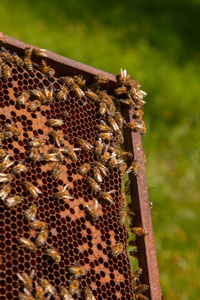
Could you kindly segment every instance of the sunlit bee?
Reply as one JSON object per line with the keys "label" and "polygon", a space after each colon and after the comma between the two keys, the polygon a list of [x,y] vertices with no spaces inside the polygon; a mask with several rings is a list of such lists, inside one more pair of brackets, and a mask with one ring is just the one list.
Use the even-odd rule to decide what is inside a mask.
{"label": "sunlit bee", "polygon": [[127,173],[131,173],[135,176],[137,176],[138,172],[138,162],[135,160],[133,160],[131,165],[129,169],[128,168]]}
{"label": "sunlit bee", "polygon": [[69,291],[71,295],[73,295],[79,293],[80,293],[79,287],[80,283],[81,282],[77,279],[72,279],[74,280],[70,280],[69,283],[70,284],[69,287]]}
{"label": "sunlit bee", "polygon": [[62,153],[62,149],[61,148],[53,147],[49,149],[48,152],[51,153],[55,153],[57,156],[59,162],[61,162],[65,160],[65,158],[63,154]]}
{"label": "sunlit bee", "polygon": [[24,105],[27,101],[29,98],[29,93],[26,91],[22,92],[22,93],[17,99],[17,103],[20,105]]}
{"label": "sunlit bee", "polygon": [[76,84],[73,84],[72,87],[73,90],[79,98],[86,96],[85,95],[85,94],[81,88]]}
{"label": "sunlit bee", "polygon": [[86,80],[84,80],[82,76],[79,76],[75,75],[74,78],[75,82],[80,86],[85,86]]}
{"label": "sunlit bee", "polygon": [[92,290],[88,287],[86,287],[85,290],[85,300],[96,300],[95,296],[93,295]]}
{"label": "sunlit bee", "polygon": [[116,95],[120,95],[128,93],[127,92],[127,88],[125,86],[121,86],[121,87],[115,89],[114,91]]}
{"label": "sunlit bee", "polygon": [[107,112],[107,107],[106,103],[102,102],[100,102],[99,107],[99,112],[101,115],[105,115]]}
{"label": "sunlit bee", "polygon": [[88,183],[91,188],[93,192],[97,192],[101,190],[101,188],[98,184],[93,178],[89,177],[88,179]]}
{"label": "sunlit bee", "polygon": [[58,162],[59,160],[58,155],[57,157],[57,153],[50,153],[48,154],[41,154],[41,160],[47,162]]}
{"label": "sunlit bee", "polygon": [[120,130],[122,129],[125,122],[125,121],[122,116],[120,112],[116,112],[114,117],[118,126]]}
{"label": "sunlit bee", "polygon": [[55,194],[54,196],[59,200],[59,199],[63,199],[64,201],[69,199],[73,199],[74,198],[70,195],[68,190],[69,186],[70,185],[66,184],[63,189],[63,190],[56,193]]}
{"label": "sunlit bee", "polygon": [[22,172],[26,172],[29,168],[29,167],[24,165],[24,160],[21,160],[14,168],[13,167],[11,172],[16,175],[16,174],[20,174]]}
{"label": "sunlit bee", "polygon": [[30,222],[31,220],[32,222],[36,221],[37,207],[35,205],[31,205],[27,210],[26,209],[24,213],[26,220]]}
{"label": "sunlit bee", "polygon": [[44,61],[46,60],[41,60],[41,62],[39,66],[39,70],[44,73],[48,73],[47,72],[49,68],[46,62]]}
{"label": "sunlit bee", "polygon": [[15,175],[11,174],[0,173],[0,183],[5,183],[10,182],[14,180],[14,176]]}
{"label": "sunlit bee", "polygon": [[98,102],[99,98],[97,94],[91,90],[89,88],[85,93],[86,97],[87,97],[96,102]]}
{"label": "sunlit bee", "polygon": [[58,163],[52,168],[52,177],[54,180],[58,180],[62,171],[62,164]]}
{"label": "sunlit bee", "polygon": [[106,164],[110,158],[111,154],[107,151],[107,148],[105,148],[105,150],[103,154],[101,155],[100,160],[102,164]]}
{"label": "sunlit bee", "polygon": [[96,75],[94,78],[96,84],[100,85],[105,84],[109,83],[108,82],[108,79],[104,76],[100,75]]}
{"label": "sunlit bee", "polygon": [[110,126],[111,126],[114,131],[119,131],[119,128],[115,120],[113,120],[115,119],[110,116],[108,116],[108,122]]}
{"label": "sunlit bee", "polygon": [[102,132],[98,134],[98,137],[102,139],[103,140],[110,141],[112,137],[112,133],[108,132]]}
{"label": "sunlit bee", "polygon": [[90,216],[92,219],[92,220],[96,221],[98,218],[99,217],[98,212],[98,202],[96,199],[95,204],[94,206],[88,205],[87,204],[85,208],[86,210],[86,211]]}
{"label": "sunlit bee", "polygon": [[127,166],[126,162],[122,161],[119,165],[119,166],[121,173],[123,173],[127,171]]}
{"label": "sunlit bee", "polygon": [[32,161],[36,161],[38,157],[39,153],[39,149],[37,148],[33,148],[35,147],[31,148],[30,153],[29,151],[29,156]]}
{"label": "sunlit bee", "polygon": [[133,113],[133,117],[137,118],[142,119],[144,113],[143,110],[134,110]]}
{"label": "sunlit bee", "polygon": [[44,293],[45,294],[47,293],[52,295],[53,297],[56,293],[56,290],[54,286],[48,282],[45,278],[43,278],[39,279],[40,286],[41,285],[44,289],[45,290]]}
{"label": "sunlit bee", "polygon": [[5,130],[10,131],[12,132],[15,137],[16,135],[16,137],[20,135],[20,131],[17,126],[13,121],[10,125],[10,123],[5,123],[3,127],[4,129]]}
{"label": "sunlit bee", "polygon": [[39,283],[35,282],[35,300],[44,300],[45,299],[44,292],[44,288],[41,286],[37,284]]}
{"label": "sunlit bee", "polygon": [[28,72],[33,72],[33,65],[31,59],[29,57],[25,57],[24,60],[24,64]]}
{"label": "sunlit bee", "polygon": [[75,279],[82,277],[80,276],[85,276],[87,274],[87,270],[82,266],[78,263],[77,263],[74,265],[69,267],[69,273],[73,274]]}
{"label": "sunlit bee", "polygon": [[120,150],[116,148],[109,145],[108,146],[108,151],[112,152],[110,153],[115,152],[117,158],[120,158],[121,154]]}
{"label": "sunlit bee", "polygon": [[81,175],[85,175],[86,174],[90,171],[91,167],[89,163],[87,163],[83,164],[81,167],[80,165],[79,172]]}
{"label": "sunlit bee", "polygon": [[42,102],[45,101],[45,97],[42,91],[38,88],[36,89],[31,90],[31,93],[36,97],[38,97],[36,98]]}
{"label": "sunlit bee", "polygon": [[96,165],[93,169],[94,178],[96,182],[101,183],[103,181],[102,176],[100,169],[99,169]]}
{"label": "sunlit bee", "polygon": [[59,146],[64,145],[64,139],[62,135],[63,134],[59,134],[61,133],[54,131],[56,130],[52,130],[49,134],[52,138],[54,142],[55,142],[58,147],[61,147]]}
{"label": "sunlit bee", "polygon": [[31,101],[27,108],[28,111],[31,112],[35,112],[39,107],[40,109],[41,103],[39,100],[34,100],[32,101]]}
{"label": "sunlit bee", "polygon": [[48,119],[48,121],[46,123],[47,126],[55,128],[53,127],[59,127],[63,125],[63,120],[61,119]]}
{"label": "sunlit bee", "polygon": [[128,99],[120,99],[120,102],[124,104],[129,106],[130,107],[135,107],[136,104],[135,103],[133,99],[126,98]]}
{"label": "sunlit bee", "polygon": [[135,299],[138,300],[148,300],[150,299],[146,296],[140,293],[138,293],[135,295]]}
{"label": "sunlit bee", "polygon": [[53,77],[55,74],[55,70],[53,68],[49,67],[46,73],[47,76],[49,77]]}
{"label": "sunlit bee", "polygon": [[137,101],[140,102],[142,102],[144,97],[148,94],[142,90],[137,90],[135,91],[134,89],[130,91],[130,94],[132,97],[133,98]]}
{"label": "sunlit bee", "polygon": [[0,148],[0,160],[2,160],[7,154],[8,153],[7,150],[6,150],[2,148]]}
{"label": "sunlit bee", "polygon": [[50,248],[46,249],[47,256],[48,255],[57,263],[59,263],[61,260],[61,256],[58,252],[58,251],[52,248]]}
{"label": "sunlit bee", "polygon": [[17,273],[17,277],[18,277],[21,282],[22,280],[22,282],[24,286],[27,290],[31,291],[33,287],[32,280],[34,276],[35,272],[34,268],[31,272],[31,273],[29,276],[28,274],[24,272],[20,273]]}
{"label": "sunlit bee", "polygon": [[119,214],[119,220],[121,225],[125,225],[125,222],[127,218],[127,214],[125,208],[121,208],[123,209],[120,209]]}
{"label": "sunlit bee", "polygon": [[13,137],[13,132],[9,131],[2,131],[4,132],[0,132],[0,144],[1,142],[2,141]]}
{"label": "sunlit bee", "polygon": [[109,103],[108,102],[110,103],[113,99],[113,97],[107,94],[108,93],[104,90],[102,91],[101,89],[98,94],[100,99],[105,103]]}
{"label": "sunlit bee", "polygon": [[35,147],[38,148],[42,146],[46,143],[46,140],[42,138],[37,137],[33,137],[29,143],[30,148],[31,147]]}
{"label": "sunlit bee", "polygon": [[106,166],[104,166],[101,162],[97,161],[94,163],[96,167],[100,170],[101,174],[105,176],[107,175],[108,169],[107,170]]}
{"label": "sunlit bee", "polygon": [[36,199],[36,198],[39,196],[37,195],[42,193],[40,189],[32,184],[32,183],[28,181],[24,181],[26,182],[23,182],[23,185],[28,192],[29,192],[32,197]]}
{"label": "sunlit bee", "polygon": [[71,77],[65,76],[67,77],[62,77],[60,78],[62,81],[66,86],[71,87],[74,83],[74,79]]}
{"label": "sunlit bee", "polygon": [[137,285],[134,289],[134,293],[142,293],[146,292],[149,288],[150,287],[146,284],[141,284]]}
{"label": "sunlit bee", "polygon": [[111,127],[106,124],[104,123],[106,122],[102,122],[102,124],[97,125],[98,129],[101,131],[103,131],[112,132],[112,131]]}
{"label": "sunlit bee", "polygon": [[67,146],[65,146],[61,149],[62,151],[62,152],[68,156],[73,162],[76,162],[78,160],[77,153],[76,155],[75,151],[79,151],[82,149],[78,148],[73,148],[73,149]]}
{"label": "sunlit bee", "polygon": [[116,112],[116,106],[113,104],[107,104],[107,111],[108,115],[114,117]]}
{"label": "sunlit bee", "polygon": [[37,220],[39,219],[34,219],[30,224],[30,226],[32,229],[37,231],[38,230],[46,229],[47,228],[47,224],[43,221]]}
{"label": "sunlit bee", "polygon": [[124,144],[124,136],[123,135],[119,130],[116,135],[116,139],[117,143],[122,144]]}
{"label": "sunlit bee", "polygon": [[23,198],[21,196],[17,195],[16,196],[10,197],[6,199],[4,203],[7,208],[12,208],[16,206],[22,202],[23,200]]}
{"label": "sunlit bee", "polygon": [[114,152],[113,152],[110,157],[110,158],[108,162],[109,167],[112,169],[122,162],[122,160],[118,160],[116,157],[116,153]]}
{"label": "sunlit bee", "polygon": [[126,208],[127,204],[125,195],[122,193],[121,196],[121,206],[122,208]]}
{"label": "sunlit bee", "polygon": [[0,51],[0,57],[4,60],[2,61],[7,62],[11,63],[12,61],[12,56],[8,50],[3,47],[0,48],[4,51]]}
{"label": "sunlit bee", "polygon": [[27,292],[25,288],[24,291],[24,293],[20,292],[19,291],[18,299],[21,300],[36,300],[34,296],[33,298],[33,296],[30,292],[29,293],[27,289]]}
{"label": "sunlit bee", "polygon": [[116,257],[122,253],[124,249],[124,244],[122,242],[118,242],[111,251],[112,256]]}
{"label": "sunlit bee", "polygon": [[29,57],[30,58],[32,54],[33,48],[29,47],[27,47],[26,49],[25,47],[24,55],[25,57]]}
{"label": "sunlit bee", "polygon": [[78,139],[78,143],[80,147],[83,151],[87,152],[91,150],[92,150],[93,146],[94,145],[89,144],[88,142],[83,139]]}
{"label": "sunlit bee", "polygon": [[22,67],[23,67],[24,63],[23,59],[20,57],[14,52],[12,56],[13,61],[17,66]]}
{"label": "sunlit bee", "polygon": [[44,104],[52,104],[53,100],[53,88],[48,89],[46,86],[43,91],[43,93],[45,97],[42,99],[41,98],[41,103]]}
{"label": "sunlit bee", "polygon": [[112,190],[108,192],[104,191],[100,192],[100,193],[99,197],[103,200],[110,203],[111,204],[115,203],[113,202],[113,198],[112,198],[111,194],[117,192],[114,190]]}
{"label": "sunlit bee", "polygon": [[0,164],[0,172],[4,172],[5,171],[14,164],[14,161],[10,160],[9,155],[6,155],[3,160]]}
{"label": "sunlit bee", "polygon": [[60,289],[60,295],[62,300],[73,300],[73,298],[70,294],[69,290],[64,286],[61,286]]}
{"label": "sunlit bee", "polygon": [[49,233],[49,231],[45,229],[42,229],[38,234],[38,235],[35,242],[36,246],[41,246],[46,244]]}
{"label": "sunlit bee", "polygon": [[23,247],[31,251],[36,251],[37,249],[36,245],[30,240],[22,237],[22,239],[21,237],[18,241],[21,247]]}
{"label": "sunlit bee", "polygon": [[8,80],[11,76],[12,71],[10,66],[6,65],[8,64],[3,64],[2,67],[2,77],[4,82]]}
{"label": "sunlit bee", "polygon": [[47,53],[45,52],[48,50],[44,49],[38,48],[33,48],[32,51],[33,54],[37,56],[43,57],[47,57]]}
{"label": "sunlit bee", "polygon": [[103,139],[99,138],[98,139],[96,142],[94,150],[96,155],[99,157],[101,156],[103,149],[103,145],[102,140]]}
{"label": "sunlit bee", "polygon": [[[133,273],[132,277],[133,283],[134,285],[138,284],[139,280],[140,275],[141,277],[142,272],[142,268],[140,268],[136,269]],[[130,246],[130,243],[129,244]]]}
{"label": "sunlit bee", "polygon": [[146,128],[145,124],[143,120],[137,120],[139,121],[135,121],[128,123],[127,127],[131,129],[131,130],[135,130],[141,133],[141,134],[145,134],[146,132]]}
{"label": "sunlit bee", "polygon": [[65,101],[67,99],[68,89],[67,88],[63,86],[64,87],[60,87],[62,88],[57,92],[56,97],[57,99],[61,101],[62,100],[64,99]]}
{"label": "sunlit bee", "polygon": [[11,187],[10,184],[5,184],[5,186],[4,184],[0,190],[0,197],[3,201],[7,198],[11,191]]}
{"label": "sunlit bee", "polygon": [[117,80],[122,84],[126,84],[129,79],[130,79],[130,75],[128,74],[126,69],[123,70],[122,68],[121,70],[118,76],[117,75]]}
{"label": "sunlit bee", "polygon": [[132,159],[133,159],[133,154],[129,152],[124,152],[126,151],[122,152],[122,157],[123,159],[128,161]]}
{"label": "sunlit bee", "polygon": [[140,236],[144,236],[148,234],[148,232],[144,229],[141,227],[133,227],[132,229],[131,227],[131,231],[136,235],[140,237]]}

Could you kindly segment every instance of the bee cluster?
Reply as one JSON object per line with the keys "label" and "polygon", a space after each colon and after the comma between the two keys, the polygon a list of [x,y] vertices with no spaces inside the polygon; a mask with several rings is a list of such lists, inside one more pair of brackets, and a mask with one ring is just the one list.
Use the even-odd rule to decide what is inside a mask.
{"label": "bee cluster", "polygon": [[[124,140],[123,131],[125,127],[143,134],[146,130],[142,118],[145,92],[141,91],[139,83],[131,78],[124,69],[118,76],[118,87],[112,92],[106,92],[107,79],[102,76],[95,76],[94,81],[88,83],[80,76],[64,76],[56,78],[54,69],[47,64],[47,54],[45,50],[30,47],[25,49],[23,58],[2,47],[0,53],[0,105],[2,113],[0,115],[0,219],[1,240],[0,247],[1,269],[5,274],[5,280],[2,280],[1,299],[41,300],[46,299],[84,299],[88,300],[101,299],[133,299],[133,293],[137,299],[149,299],[142,294],[147,290],[138,286],[138,280],[132,280],[126,249],[127,238],[126,219],[130,220],[132,232],[139,237],[148,233],[142,228],[134,227],[134,215],[132,211],[126,212],[126,199],[121,190],[121,183],[126,173],[137,177],[138,165],[131,152],[119,151],[119,145],[123,148]],[[127,124],[120,113],[120,105],[128,105],[133,108],[134,122]],[[126,191],[130,194],[130,180],[126,184]],[[37,57],[36,63],[33,57]]]}

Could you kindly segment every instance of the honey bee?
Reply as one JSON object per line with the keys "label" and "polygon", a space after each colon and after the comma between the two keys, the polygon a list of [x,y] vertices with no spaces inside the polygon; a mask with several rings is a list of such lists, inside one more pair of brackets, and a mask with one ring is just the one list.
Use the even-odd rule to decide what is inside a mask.
{"label": "honey bee", "polygon": [[131,231],[136,235],[139,237],[147,235],[148,233],[146,230],[141,227],[134,227],[130,229],[132,230]]}
{"label": "honey bee", "polygon": [[112,256],[116,257],[122,253],[124,249],[124,244],[122,242],[118,242],[111,251]]}
{"label": "honey bee", "polygon": [[62,77],[60,78],[61,80],[66,86],[71,87],[74,83],[74,79],[71,77],[65,76],[67,77]]}
{"label": "honey bee", "polygon": [[37,89],[33,89],[31,92],[33,95],[34,96],[38,98],[38,101],[39,99],[41,103],[42,103],[46,101],[45,96],[42,91],[38,88]]}
{"label": "honey bee", "polygon": [[31,59],[32,58],[26,57],[24,59],[24,64],[28,72],[33,72],[33,65]]}
{"label": "honey bee", "polygon": [[105,140],[110,141],[112,137],[112,133],[108,132],[102,132],[98,134],[99,135],[97,136],[103,140]]}
{"label": "honey bee", "polygon": [[48,69],[46,73],[47,76],[49,77],[53,77],[55,74],[55,70],[53,68],[49,67],[48,68]]}
{"label": "honey bee", "polygon": [[133,175],[136,176],[138,175],[138,162],[134,159],[132,162],[131,166],[130,167],[127,171],[127,173],[131,173],[131,171]]}
{"label": "honey bee", "polygon": [[120,87],[115,89],[114,91],[116,95],[120,95],[125,94],[127,93],[127,89],[126,86],[122,86]]}
{"label": "honey bee", "polygon": [[74,149],[67,147],[69,146],[64,146],[64,148],[62,148],[63,153],[69,156],[70,159],[74,162],[75,162],[79,159],[78,158],[76,154],[75,151],[79,151],[82,149],[78,148],[74,148]]}
{"label": "honey bee", "polygon": [[14,164],[14,161],[11,161],[9,157],[9,155],[6,155],[3,160],[1,164],[0,162],[0,172],[4,172],[5,171],[11,166]]}
{"label": "honey bee", "polygon": [[122,208],[126,208],[127,204],[125,195],[123,194],[125,193],[121,193],[121,204]]}
{"label": "honey bee", "polygon": [[38,230],[46,229],[47,228],[47,224],[43,221],[37,220],[39,219],[34,219],[30,224],[30,226],[32,229],[37,231]]}
{"label": "honey bee", "polygon": [[35,205],[31,205],[26,211],[25,209],[24,215],[25,213],[25,217],[29,222],[32,221],[34,222],[36,220],[37,208]]}
{"label": "honey bee", "polygon": [[3,64],[2,67],[2,77],[4,82],[6,82],[10,77],[12,72],[11,67],[6,64]]}
{"label": "honey bee", "polygon": [[35,300],[35,298],[33,296],[27,289],[23,289],[24,293],[20,292],[19,291],[18,299],[21,300]]}
{"label": "honey bee", "polygon": [[143,110],[134,110],[133,113],[133,117],[136,118],[142,119],[143,114],[144,114]]}
{"label": "honey bee", "polygon": [[111,194],[116,192],[116,190],[112,190],[108,192],[104,191],[100,192],[100,193],[99,197],[103,200],[110,203],[110,204],[114,204],[113,199],[111,195]]}
{"label": "honey bee", "polygon": [[45,229],[42,229],[38,234],[38,235],[35,242],[36,246],[41,246],[45,244],[46,244],[49,233],[49,231]]}
{"label": "honey bee", "polygon": [[128,74],[126,69],[122,70],[124,69],[121,69],[120,73],[117,77],[119,83],[120,82],[122,84],[126,84],[129,79],[130,81],[130,75]]}
{"label": "honey bee", "polygon": [[6,150],[2,148],[0,148],[0,160],[2,160],[7,154],[8,153],[7,150]]}
{"label": "honey bee", "polygon": [[58,251],[52,248],[50,248],[46,249],[47,256],[48,255],[57,263],[59,263],[61,260],[61,256],[58,252]]}
{"label": "honey bee", "polygon": [[10,194],[11,188],[10,184],[6,184],[4,185],[3,185],[0,191],[0,198],[4,201],[8,196]]}
{"label": "honey bee", "polygon": [[11,63],[12,61],[12,56],[8,50],[3,47],[0,48],[4,51],[0,51],[0,57],[4,60],[2,61],[7,62]]}
{"label": "honey bee", "polygon": [[79,287],[80,283],[81,282],[77,279],[72,279],[74,280],[70,280],[69,283],[70,284],[69,287],[69,291],[71,295],[78,294],[80,293]]}
{"label": "honey bee", "polygon": [[63,86],[64,87],[60,87],[62,88],[57,92],[56,97],[58,100],[64,100],[62,99],[66,100],[67,98],[68,89],[67,88]]}
{"label": "honey bee", "polygon": [[124,152],[126,151],[122,152],[122,157],[123,159],[128,161],[132,159],[133,159],[133,154],[129,152]]}
{"label": "honey bee", "polygon": [[146,284],[141,284],[137,285],[134,289],[134,293],[142,293],[146,292],[149,288],[150,287]]}
{"label": "honey bee", "polygon": [[66,184],[63,189],[63,190],[56,193],[55,192],[55,196],[54,194],[55,198],[59,199],[57,200],[63,199],[64,201],[68,199],[72,199],[74,198],[70,195],[68,190],[66,190],[70,187],[68,186],[70,185]]}
{"label": "honey bee", "polygon": [[11,208],[16,206],[22,202],[23,200],[23,198],[21,196],[17,195],[6,199],[5,201],[5,205],[7,208]]}
{"label": "honey bee", "polygon": [[48,150],[49,153],[53,153],[56,154],[57,157],[59,162],[65,161],[64,160],[65,158],[62,153],[63,148],[62,148],[53,147]]}
{"label": "honey bee", "polygon": [[115,152],[117,158],[120,158],[121,154],[120,150],[116,148],[109,145],[108,146],[108,151],[113,152]]}
{"label": "honey bee", "polygon": [[124,136],[123,135],[119,130],[116,135],[116,139],[117,143],[122,144],[124,144]]}
{"label": "honey bee", "polygon": [[100,75],[96,75],[94,78],[96,84],[98,85],[107,84],[108,83],[108,79],[104,76]]}
{"label": "honey bee", "polygon": [[99,107],[99,113],[104,116],[106,113],[108,109],[106,103],[102,102],[100,102]]}
{"label": "honey bee", "polygon": [[22,92],[22,94],[17,98],[17,102],[20,106],[25,104],[29,98],[29,93],[26,91]]}
{"label": "honey bee", "polygon": [[114,103],[110,104],[107,104],[107,111],[108,115],[114,117],[116,112],[116,105],[115,107]]}
{"label": "honey bee", "polygon": [[56,290],[54,286],[48,282],[45,278],[41,278],[40,277],[39,282],[44,289],[44,294],[48,293],[49,294],[53,296],[56,294]]}
{"label": "honey bee", "polygon": [[45,97],[42,98],[41,101],[42,104],[52,104],[53,100],[53,88],[47,89],[49,88],[45,87],[43,93]]}
{"label": "honey bee", "polygon": [[28,106],[27,110],[30,112],[35,112],[39,107],[40,109],[41,103],[39,100],[35,100],[31,101],[31,102]]}
{"label": "honey bee", "polygon": [[89,177],[88,179],[88,183],[91,188],[93,192],[97,192],[101,190],[101,188],[93,178]]}
{"label": "honey bee", "polygon": [[41,286],[37,284],[39,283],[35,282],[35,300],[44,300],[45,299],[44,296],[44,288]]}
{"label": "honey bee", "polygon": [[54,130],[52,130],[49,134],[58,147],[61,147],[59,146],[64,145],[64,139],[62,135],[58,132],[57,132]]}
{"label": "honey bee", "polygon": [[74,78],[75,82],[80,86],[85,86],[86,80],[84,80],[82,76],[79,76],[75,75]]}
{"label": "honey bee", "polygon": [[96,142],[94,150],[96,155],[99,157],[101,156],[103,149],[103,145],[102,140],[103,139],[99,138],[98,139]]}
{"label": "honey bee", "polygon": [[98,169],[99,169],[102,174],[102,175],[106,176],[107,175],[108,169],[107,170],[106,166],[104,166],[101,162],[97,161],[96,160],[95,164]]}
{"label": "honey bee", "polygon": [[72,296],[71,296],[69,291],[65,286],[61,286],[60,289],[60,295],[62,300],[73,300]]}
{"label": "honey bee", "polygon": [[96,221],[98,218],[99,217],[98,212],[98,202],[96,199],[95,204],[94,206],[86,205],[85,210],[86,208],[86,211],[90,216],[92,219],[92,220]]}
{"label": "honey bee", "polygon": [[122,116],[120,112],[116,112],[114,117],[119,129],[121,130],[123,127],[124,123],[126,123]]}
{"label": "honey bee", "polygon": [[35,200],[36,199],[38,198],[38,194],[41,194],[42,193],[40,189],[32,184],[32,183],[28,181],[24,181],[23,184],[23,185],[25,188]]}
{"label": "honey bee", "polygon": [[85,290],[85,299],[88,300],[96,300],[95,296],[93,295],[92,290],[88,287],[86,287]]}
{"label": "honey bee", "polygon": [[31,148],[30,153],[29,151],[29,156],[32,161],[36,161],[38,157],[39,153],[39,152],[38,148],[33,148],[35,147]]}
{"label": "honey bee", "polygon": [[19,242],[20,246],[25,248],[31,251],[36,251],[37,249],[36,245],[30,240],[22,237],[23,238],[20,238],[18,242]]}
{"label": "honey bee", "polygon": [[131,194],[131,180],[127,180],[129,181],[126,181],[125,186],[125,192],[128,196],[129,195]]}
{"label": "honey bee", "polygon": [[146,128],[145,124],[143,120],[138,120],[137,122],[135,121],[128,123],[127,127],[131,129],[131,130],[135,130],[141,133],[141,134],[145,134],[146,132]]}
{"label": "honey bee", "polygon": [[60,175],[62,171],[62,164],[58,163],[53,167],[52,172],[52,177],[54,180],[58,180]]}
{"label": "honey bee", "polygon": [[80,147],[83,151],[87,152],[91,150],[92,150],[93,146],[93,145],[90,144],[83,139],[78,139],[78,143]]}
{"label": "honey bee", "polygon": [[106,124],[104,124],[106,123],[102,121],[102,124],[101,124],[97,126],[100,131],[105,131],[110,132],[113,130]]}
{"label": "honey bee", "polygon": [[108,116],[108,122],[110,126],[111,126],[114,131],[119,131],[119,128],[115,120],[113,120],[115,119],[110,116]]}
{"label": "honey bee", "polygon": [[119,214],[120,224],[123,225],[125,224],[125,221],[127,221],[131,227],[132,222],[132,218],[135,217],[135,213],[130,211],[128,212],[127,213],[125,207],[122,207],[119,212]]}
{"label": "honey bee", "polygon": [[12,135],[16,137],[20,135],[20,131],[17,126],[13,121],[10,125],[10,123],[5,123],[3,128],[5,129],[3,130],[10,131],[14,134]]}
{"label": "honey bee", "polygon": [[20,57],[14,52],[13,53],[12,58],[14,63],[18,66],[21,67],[23,67],[24,63],[23,59]]}
{"label": "honey bee", "polygon": [[99,98],[97,94],[92,91],[93,90],[88,89],[85,93],[86,97],[87,97],[92,100],[96,102],[98,102]]}
{"label": "honey bee", "polygon": [[133,100],[135,100],[141,104],[142,102],[142,105],[146,103],[143,99],[147,94],[147,93],[142,90],[137,90],[133,88],[133,90],[132,88],[129,92],[131,97],[135,99]]}
{"label": "honey bee", "polygon": [[29,168],[29,167],[24,165],[24,160],[22,160],[18,163],[20,164],[18,164],[13,168],[11,172],[16,175],[17,174],[21,173],[22,172],[26,172]]}
{"label": "honey bee", "polygon": [[80,276],[85,276],[87,274],[87,270],[78,263],[77,263],[74,265],[69,267],[69,273],[73,274],[75,279],[82,277]]}
{"label": "honey bee", "polygon": [[15,175],[11,174],[0,173],[0,183],[4,183],[13,181],[14,180],[14,176]]}
{"label": "honey bee", "polygon": [[51,162],[59,162],[59,158],[57,154],[58,153],[49,153],[45,154],[41,154],[41,161],[44,161],[48,163]]}
{"label": "honey bee", "polygon": [[42,138],[37,137],[33,137],[29,143],[30,148],[31,147],[35,147],[38,148],[42,146],[46,143],[46,140]]}
{"label": "honey bee", "polygon": [[27,290],[31,291],[33,287],[32,280],[34,276],[35,272],[35,271],[33,268],[30,275],[28,275],[28,274],[24,272],[20,274],[21,273],[17,273],[17,277],[18,277],[20,281],[22,281],[24,286]]}
{"label": "honey bee", "polygon": [[121,160],[119,160],[116,158],[116,154],[117,153],[113,152],[110,157],[109,161],[108,162],[109,167],[112,169],[117,166],[117,165],[121,163]]}
{"label": "honey bee", "polygon": [[102,164],[106,164],[110,158],[111,154],[107,151],[107,147],[105,147],[104,153],[101,155],[100,160]]}
{"label": "honey bee", "polygon": [[33,48],[32,51],[33,54],[37,56],[43,57],[47,57],[47,53],[45,52],[48,50],[44,49],[38,48]]}
{"label": "honey bee", "polygon": [[41,62],[39,66],[39,70],[43,73],[45,74],[45,72],[46,74],[49,69],[49,67],[48,67],[46,62],[45,61],[45,60],[41,60]]}
{"label": "honey bee", "polygon": [[32,54],[33,48],[29,47],[26,47],[24,53],[24,57],[26,57],[30,58]]}
{"label": "honey bee", "polygon": [[83,164],[79,169],[79,173],[82,175],[85,175],[86,174],[90,171],[91,167],[89,163],[87,163]]}
{"label": "honey bee", "polygon": [[13,132],[9,131],[2,131],[4,132],[0,132],[0,143],[4,140],[8,139],[13,137]]}
{"label": "honey bee", "polygon": [[99,169],[96,165],[93,169],[94,178],[96,182],[101,183],[103,181],[100,169]]}
{"label": "honey bee", "polygon": [[76,84],[73,84],[72,87],[73,91],[77,94],[75,95],[80,98],[85,96],[85,94],[81,88]]}
{"label": "honey bee", "polygon": [[135,103],[133,100],[134,99],[128,99],[130,98],[126,99],[120,99],[120,101],[121,103],[129,106],[130,107],[135,107],[136,104]]}
{"label": "honey bee", "polygon": [[135,299],[138,300],[148,300],[150,299],[146,296],[140,293],[138,293],[135,295]]}
{"label": "honey bee", "polygon": [[138,284],[139,280],[140,275],[141,277],[142,272],[142,268],[140,268],[136,269],[133,273],[132,277],[133,283],[134,285]]}
{"label": "honey bee", "polygon": [[48,121],[46,123],[47,126],[51,127],[55,128],[53,127],[58,127],[62,126],[64,122],[63,121],[62,119],[48,119]]}
{"label": "honey bee", "polygon": [[122,161],[119,165],[120,171],[123,175],[124,171],[125,173],[127,169],[127,165],[126,162]]}

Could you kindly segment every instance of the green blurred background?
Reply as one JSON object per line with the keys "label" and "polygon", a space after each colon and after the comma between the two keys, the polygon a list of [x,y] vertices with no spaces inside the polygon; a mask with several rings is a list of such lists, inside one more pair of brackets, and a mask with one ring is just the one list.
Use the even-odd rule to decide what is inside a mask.
{"label": "green blurred background", "polygon": [[178,300],[199,299],[200,291],[200,243],[199,239],[200,217],[198,183],[200,175],[199,161],[200,144],[199,133],[200,92],[199,82],[200,64],[200,40],[199,36],[200,16],[200,0],[178,0],[150,1],[112,0],[108,1],[82,0],[71,1],[51,0],[46,1],[36,0],[28,1],[0,0],[0,29],[3,33],[34,45],[51,50],[57,53],[107,71],[117,75],[121,67],[126,68],[133,78],[140,81],[144,90],[148,93],[147,102],[145,109],[145,119],[148,131],[143,140],[147,161],[147,171],[150,199],[154,203],[152,211],[161,283],[164,299]]}

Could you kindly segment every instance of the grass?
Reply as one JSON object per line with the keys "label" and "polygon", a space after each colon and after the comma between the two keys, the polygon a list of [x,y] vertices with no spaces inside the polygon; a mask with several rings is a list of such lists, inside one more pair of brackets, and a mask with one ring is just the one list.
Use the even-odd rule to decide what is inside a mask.
{"label": "grass", "polygon": [[147,173],[150,198],[154,205],[152,211],[161,283],[164,299],[179,300],[198,299],[200,287],[200,244],[199,240],[200,214],[198,193],[200,153],[199,127],[200,95],[199,79],[200,67],[200,53],[199,24],[200,0],[128,1],[110,0],[105,3],[95,0],[60,1],[52,0],[45,1],[34,0],[26,1],[2,0],[0,12],[0,28],[3,33],[35,45],[46,48],[68,57],[113,73],[118,73],[121,67],[127,68],[130,74],[142,83],[142,87],[148,94],[145,110],[145,118],[148,130],[144,140],[144,148],[147,158]]}

